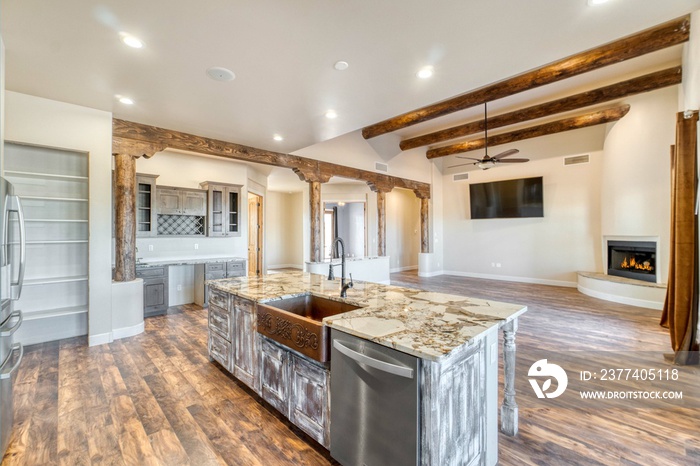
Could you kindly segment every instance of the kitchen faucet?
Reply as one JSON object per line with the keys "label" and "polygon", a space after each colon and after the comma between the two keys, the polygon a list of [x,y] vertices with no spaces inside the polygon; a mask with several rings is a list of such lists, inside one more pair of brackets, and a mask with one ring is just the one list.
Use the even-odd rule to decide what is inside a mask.
{"label": "kitchen faucet", "polygon": [[[354,284],[352,280],[352,274],[350,274],[350,280],[346,285],[346,279],[345,275],[346,271],[344,242],[340,237],[336,237],[333,241],[331,248],[331,262],[329,265],[329,271],[328,280],[334,280],[335,277],[333,267],[341,265],[341,288],[340,297],[347,297],[347,289],[352,288]],[[335,249],[337,253],[337,248],[336,244],[339,244],[341,248],[341,264],[333,264],[332,261],[333,250]]]}

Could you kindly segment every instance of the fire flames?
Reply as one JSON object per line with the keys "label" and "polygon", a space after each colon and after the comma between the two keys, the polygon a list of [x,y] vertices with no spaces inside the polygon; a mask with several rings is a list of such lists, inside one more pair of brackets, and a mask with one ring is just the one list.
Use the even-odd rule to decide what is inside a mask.
{"label": "fire flames", "polygon": [[650,272],[654,269],[650,262],[648,261],[641,262],[637,262],[633,256],[629,260],[625,257],[621,264],[621,268],[626,269],[631,269]]}

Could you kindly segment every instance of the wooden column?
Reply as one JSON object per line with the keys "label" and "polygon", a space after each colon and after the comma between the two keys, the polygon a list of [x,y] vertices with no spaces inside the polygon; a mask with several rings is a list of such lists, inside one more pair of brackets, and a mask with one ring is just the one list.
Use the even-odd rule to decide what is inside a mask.
{"label": "wooden column", "polygon": [[309,167],[299,168],[293,168],[294,171],[301,180],[309,183],[310,221],[310,262],[321,262],[323,258],[322,252],[323,244],[323,240],[321,232],[322,218],[321,184],[328,182],[332,174],[322,171],[318,163]]}
{"label": "wooden column", "polygon": [[322,214],[321,191],[321,183],[317,181],[309,181],[310,203],[310,262],[319,262],[323,259],[322,252],[322,241],[321,228]]}
{"label": "wooden column", "polygon": [[429,198],[420,198],[420,215],[421,237],[421,253],[429,253]]}
{"label": "wooden column", "polygon": [[133,281],[135,277],[136,253],[136,174],[135,160],[142,156],[149,158],[156,153],[165,149],[166,145],[131,140],[124,138],[114,137],[112,150],[115,161],[114,195],[115,215],[115,273],[114,280],[120,282]]}
{"label": "wooden column", "polygon": [[115,184],[114,188],[115,216],[115,280],[120,282],[131,281],[135,279],[135,255],[136,219],[135,158],[128,154],[117,153],[115,157]]}
{"label": "wooden column", "polygon": [[377,195],[378,228],[377,233],[377,256],[386,256],[386,193],[379,191]]}
{"label": "wooden column", "polygon": [[515,371],[516,353],[515,336],[518,326],[518,321],[515,319],[503,326],[504,336],[504,343],[503,347],[504,361],[504,394],[503,403],[501,407],[501,430],[505,435],[514,436],[518,433],[518,407],[515,398]]}

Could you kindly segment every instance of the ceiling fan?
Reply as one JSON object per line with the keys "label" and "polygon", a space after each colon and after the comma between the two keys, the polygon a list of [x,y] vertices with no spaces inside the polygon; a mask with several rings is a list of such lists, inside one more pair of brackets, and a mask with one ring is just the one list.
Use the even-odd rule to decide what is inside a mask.
{"label": "ceiling fan", "polygon": [[471,160],[475,162],[465,163],[451,166],[447,168],[452,168],[465,165],[475,165],[484,170],[492,168],[499,163],[521,163],[528,162],[530,159],[522,158],[505,159],[506,158],[518,153],[519,149],[511,149],[500,153],[494,156],[488,156],[488,145],[487,104],[485,101],[484,106],[484,146],[485,150],[484,157],[480,159],[462,156],[454,156],[457,158]]}

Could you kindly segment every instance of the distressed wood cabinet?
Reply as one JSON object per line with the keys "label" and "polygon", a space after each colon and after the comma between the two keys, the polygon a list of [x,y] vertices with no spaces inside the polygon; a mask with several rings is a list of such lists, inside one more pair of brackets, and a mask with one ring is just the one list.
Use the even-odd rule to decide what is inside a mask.
{"label": "distressed wood cabinet", "polygon": [[290,354],[290,375],[289,420],[321,444],[327,447],[330,445],[330,400],[329,391],[330,371],[296,354]]}
{"label": "distressed wood cabinet", "polygon": [[[254,302],[236,297],[232,297],[230,303],[234,307],[231,309],[234,320],[233,351],[233,368],[232,372],[234,376],[257,392],[259,392],[258,337],[256,315],[256,305]],[[209,301],[211,306],[213,301]]]}
{"label": "distressed wood cabinet", "polygon": [[232,363],[233,347],[232,343],[235,333],[235,322],[232,317],[228,304],[229,300],[229,295],[218,290],[213,290],[212,302],[208,310],[208,321],[209,335],[208,344],[209,356],[211,360],[215,360],[230,372],[232,371]]}
{"label": "distressed wood cabinet", "polygon": [[290,352],[263,336],[260,336],[260,395],[275,408],[286,416],[289,416],[289,368]]}
{"label": "distressed wood cabinet", "polygon": [[207,190],[208,195],[207,210],[207,235],[214,237],[240,236],[240,197],[241,185],[235,185],[225,184],[208,181],[200,184],[203,189]]}

